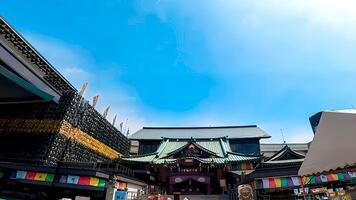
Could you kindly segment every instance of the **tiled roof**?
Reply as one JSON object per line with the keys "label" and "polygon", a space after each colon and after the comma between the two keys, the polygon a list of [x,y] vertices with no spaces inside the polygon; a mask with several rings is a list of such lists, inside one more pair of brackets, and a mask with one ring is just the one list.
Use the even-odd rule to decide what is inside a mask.
{"label": "tiled roof", "polygon": [[272,143],[262,143],[261,145],[260,143],[261,152],[273,151],[277,152],[281,150],[285,145],[288,145],[292,150],[297,151],[308,151],[309,147],[309,143],[285,143],[287,144],[280,143],[276,144]]}
{"label": "tiled roof", "polygon": [[77,91],[57,70],[25,39],[9,24],[0,16],[0,34],[1,44],[5,44],[10,47],[14,51],[24,60],[28,62],[34,71],[40,71],[36,74],[41,74],[46,81],[54,88],[61,93],[69,91]]}
{"label": "tiled roof", "polygon": [[250,125],[246,126],[228,126],[206,127],[144,127],[135,133],[128,137],[131,139],[142,140],[160,140],[163,138],[171,138],[188,139],[192,137],[197,139],[210,138],[226,137],[230,138],[269,138],[270,136],[264,131],[260,128],[255,125]]}
{"label": "tiled roof", "polygon": [[[215,153],[216,157],[204,158],[191,158],[198,160],[203,163],[215,163],[222,164],[228,162],[239,162],[256,160],[260,158],[259,156],[249,156],[231,152],[231,150],[227,140],[222,138],[215,138],[217,139],[205,140],[195,140],[193,143],[199,145],[209,151]],[[150,154],[128,157],[121,158],[126,161],[137,162],[144,162],[157,164],[161,164],[166,163],[175,162],[180,159],[187,159],[187,157],[181,158],[175,159],[177,158],[167,158],[167,155],[183,147],[191,142],[191,140],[178,140],[170,139],[166,138],[161,144],[156,152]]]}
{"label": "tiled roof", "polygon": [[289,165],[300,165],[304,160],[304,156],[295,151],[294,151],[287,145],[285,145],[280,151],[276,153],[271,157],[267,160],[261,163],[261,166],[272,166],[279,165],[277,166],[284,165],[282,166]]}

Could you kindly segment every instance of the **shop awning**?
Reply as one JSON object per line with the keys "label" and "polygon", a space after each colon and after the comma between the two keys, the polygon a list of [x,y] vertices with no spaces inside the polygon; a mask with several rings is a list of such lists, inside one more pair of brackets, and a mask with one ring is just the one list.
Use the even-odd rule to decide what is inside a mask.
{"label": "shop awning", "polygon": [[323,111],[316,129],[314,139],[303,163],[298,173],[301,176],[316,174],[344,168],[355,167],[356,162],[356,158],[355,154],[356,150],[356,108],[351,110]]}

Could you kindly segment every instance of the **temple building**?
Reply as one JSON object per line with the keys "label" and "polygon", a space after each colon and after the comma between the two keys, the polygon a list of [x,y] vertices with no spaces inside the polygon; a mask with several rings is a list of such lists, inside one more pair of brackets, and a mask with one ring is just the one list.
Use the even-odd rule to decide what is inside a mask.
{"label": "temple building", "polygon": [[236,184],[242,180],[245,172],[253,170],[261,160],[260,143],[260,139],[269,138],[268,134],[257,126],[254,125],[250,126],[233,126],[211,127],[144,127],[140,130],[129,137],[133,146],[130,152],[138,154],[122,158],[124,163],[134,169],[136,173],[141,172],[143,180],[147,176],[147,181],[151,184],[152,189],[156,188],[162,193],[173,194],[177,193],[182,194],[221,194],[225,192],[229,186]]}
{"label": "temple building", "polygon": [[287,145],[284,145],[284,147],[270,157],[265,159],[257,166],[253,172],[248,175],[248,179],[252,181],[252,185],[255,190],[256,197],[259,199],[272,199],[277,200],[296,199],[296,195],[294,193],[294,189],[298,189],[302,186],[301,179],[298,175],[298,171],[305,157],[306,156],[293,150]]}

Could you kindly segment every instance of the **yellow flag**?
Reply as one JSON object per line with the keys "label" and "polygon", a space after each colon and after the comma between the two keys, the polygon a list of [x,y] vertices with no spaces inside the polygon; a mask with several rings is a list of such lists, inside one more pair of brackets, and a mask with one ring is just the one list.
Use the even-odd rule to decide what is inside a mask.
{"label": "yellow flag", "polygon": [[115,115],[113,119],[112,125],[115,126],[115,122],[116,122],[117,115]]}
{"label": "yellow flag", "polygon": [[104,110],[103,115],[103,117],[106,119],[107,116],[110,108],[110,106],[109,106]]}
{"label": "yellow flag", "polygon": [[97,104],[99,97],[99,95],[95,95],[93,98],[93,100],[92,104],[93,108],[95,108]]}
{"label": "yellow flag", "polygon": [[79,93],[80,96],[84,96],[83,95],[88,85],[88,82],[87,82],[83,84],[82,87],[81,91]]}
{"label": "yellow flag", "polygon": [[281,179],[279,178],[274,178],[274,180],[276,188],[280,188],[281,186]]}
{"label": "yellow flag", "polygon": [[120,130],[122,133],[123,127],[124,122],[121,122],[120,125]]}
{"label": "yellow flag", "polygon": [[94,177],[90,177],[90,185],[93,186],[98,186],[99,182],[99,179]]}
{"label": "yellow flag", "polygon": [[35,175],[34,180],[43,181],[47,180],[46,179],[47,174],[45,173],[38,173],[38,171]]}

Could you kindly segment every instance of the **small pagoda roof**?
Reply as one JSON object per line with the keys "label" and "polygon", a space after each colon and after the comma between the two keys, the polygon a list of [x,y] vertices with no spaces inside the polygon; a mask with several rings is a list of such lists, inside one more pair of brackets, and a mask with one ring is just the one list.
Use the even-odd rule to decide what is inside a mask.
{"label": "small pagoda roof", "polygon": [[[221,164],[234,162],[233,163],[239,162],[259,160],[260,156],[256,155],[254,156],[241,154],[232,152],[229,144],[227,138],[216,138],[208,140],[193,140],[195,139],[188,140],[184,140],[164,138],[164,140],[159,147],[157,151],[153,153],[121,158],[125,161],[132,162],[139,162],[157,164],[174,163],[182,159],[194,159],[199,161],[203,163],[212,163]],[[203,151],[210,155],[210,157],[203,158],[193,157],[189,157],[173,158],[170,156],[182,150],[191,144],[195,145]]]}
{"label": "small pagoda roof", "polygon": [[304,160],[305,156],[293,150],[287,145],[285,145],[281,150],[265,161],[261,163],[263,165],[261,166],[272,165],[296,165],[301,164]]}
{"label": "small pagoda roof", "polygon": [[198,127],[144,127],[135,133],[128,137],[133,140],[162,140],[162,137],[165,138],[190,139],[189,138],[193,137],[197,139],[201,139],[221,137],[228,137],[229,139],[248,138],[268,138],[271,136],[260,128],[255,125],[248,125],[244,126],[220,126]]}

